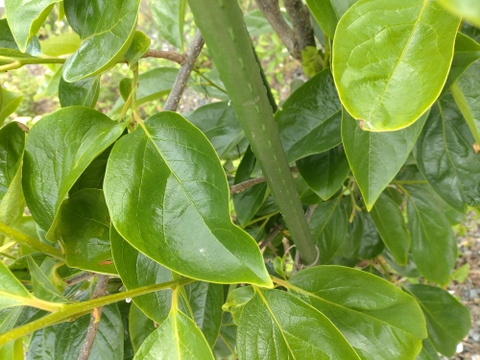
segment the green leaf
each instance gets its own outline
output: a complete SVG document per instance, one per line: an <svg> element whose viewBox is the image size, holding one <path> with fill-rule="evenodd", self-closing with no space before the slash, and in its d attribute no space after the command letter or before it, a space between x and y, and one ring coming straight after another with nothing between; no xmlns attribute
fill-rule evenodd
<svg viewBox="0 0 480 360"><path fill-rule="evenodd" d="M61 77L58 90L59 92L59 100L62 107L74 106L77 105L89 107L94 107L98 99L100 90L100 76L93 76L74 82L67 82Z"/></svg>
<svg viewBox="0 0 480 360"><path fill-rule="evenodd" d="M3 262L0 262L0 310L11 307L18 306L22 306L27 304L31 304L36 300L10 271Z"/></svg>
<svg viewBox="0 0 480 360"><path fill-rule="evenodd" d="M48 278L42 270L32 258L29 254L27 257L27 261L30 271L33 288L33 292L38 299L54 302L67 303L69 302L54 285Z"/></svg>
<svg viewBox="0 0 480 360"><path fill-rule="evenodd" d="M239 193L233 194L233 202L238 221L241 227L245 227L246 225L253 217L261 207L265 200L268 186L265 182L260 184L257 184ZM238 167L235 175L234 184L237 184L249 180L257 162L254 154L250 147L248 147Z"/></svg>
<svg viewBox="0 0 480 360"><path fill-rule="evenodd" d="M253 287L249 286L244 286L242 287L238 287L229 293L227 300L223 306L223 310L231 313L232 318L237 325L240 321L241 315L246 304L254 297L255 293Z"/></svg>
<svg viewBox="0 0 480 360"><path fill-rule="evenodd" d="M19 167L15 176L11 182L9 187L3 198L0 202L0 222L2 222L6 225L11 225L17 223L21 219L23 214L25 210L25 203L23 194L22 189L22 171ZM0 236L0 244L3 243L3 238L4 237Z"/></svg>
<svg viewBox="0 0 480 360"><path fill-rule="evenodd" d="M445 85L443 91L444 92L450 89L455 82L469 67L473 63L480 58L480 45L476 41L465 35L459 32L457 35L455 43L455 49L454 56L451 68Z"/></svg>
<svg viewBox="0 0 480 360"><path fill-rule="evenodd" d="M246 304L239 321L237 333L237 349L239 358L252 360L263 359L341 359L347 360L360 358L344 337L328 318L316 309L292 295L279 290L263 290L257 289L254 298Z"/></svg>
<svg viewBox="0 0 480 360"><path fill-rule="evenodd" d="M375 225L384 243L392 254L396 262L401 265L407 265L408 255L410 245L410 236L407 230L404 218L402 212L396 203L391 198L384 194L382 194L374 205L370 214Z"/></svg>
<svg viewBox="0 0 480 360"><path fill-rule="evenodd" d="M214 284L203 282L196 282L186 286L185 289L186 294L195 322L203 333L211 349L214 346L219 334L223 314L222 307L224 300L223 285L219 284Z"/></svg>
<svg viewBox="0 0 480 360"><path fill-rule="evenodd" d="M19 123L13 122L0 129L0 202L4 196L13 181L20 166L25 146L25 142L26 134Z"/></svg>
<svg viewBox="0 0 480 360"><path fill-rule="evenodd" d="M1 96L2 100L0 103L0 126L2 126L6 118L15 111L20 104L23 98L23 96L14 92L9 91L5 89L0 86L0 91L2 94Z"/></svg>
<svg viewBox="0 0 480 360"><path fill-rule="evenodd" d="M137 29L134 33L132 42L129 48L125 54L124 57L131 67L137 63L140 58L149 50L151 42L150 38L144 33L138 30Z"/></svg>
<svg viewBox="0 0 480 360"><path fill-rule="evenodd" d="M422 344L423 344L422 350L416 360L440 360L440 358L437 351L429 339L425 339Z"/></svg>
<svg viewBox="0 0 480 360"><path fill-rule="evenodd" d="M180 311L176 310L171 312L168 318L152 333L148 337L143 343L136 355L134 359L139 360L154 360L158 359L185 360L205 360L214 358L209 346L200 330L191 319Z"/></svg>
<svg viewBox="0 0 480 360"><path fill-rule="evenodd" d="M99 74L113 66L120 60L129 48L136 27L137 15L140 0L114 0L106 2L99 0L91 0L86 7L83 0L70 0L64 4L66 15L70 25L82 40L82 46L65 62L63 76L66 82L75 82Z"/></svg>
<svg viewBox="0 0 480 360"><path fill-rule="evenodd" d="M480 28L480 3L475 0L439 0L438 2L454 14L462 17L476 26Z"/></svg>
<svg viewBox="0 0 480 360"><path fill-rule="evenodd" d="M315 18L315 19L320 26L322 30L328 37L333 39L336 27L338 22L346 11L358 0L307 0L307 5Z"/></svg>
<svg viewBox="0 0 480 360"><path fill-rule="evenodd" d="M35 332L31 340L26 360L53 360L76 359L79 357L80 351L84 342L90 320L90 314L81 317L72 322L66 322L51 326ZM123 324L120 313L117 306L114 304L103 307L99 327L93 344L89 359L123 359L124 341L124 331Z"/></svg>
<svg viewBox="0 0 480 360"><path fill-rule="evenodd" d="M361 218L360 222L363 224L362 227L363 230L360 244L358 250L358 255L360 259L368 260L373 258L381 254L385 247L383 242L378 232L370 214L366 212L357 212L355 216Z"/></svg>
<svg viewBox="0 0 480 360"><path fill-rule="evenodd" d="M360 0L349 9L339 22L333 44L332 55L333 74L342 104L355 119L360 120L364 130L375 131L390 131L402 129L412 124L427 111L440 94L447 77L453 56L455 37L461 20L446 11L434 0L407 0L401 1L379 0Z"/></svg>
<svg viewBox="0 0 480 360"><path fill-rule="evenodd" d="M189 115L187 119L202 131L207 137L215 149L219 157L223 159L238 157L238 154L244 151L245 147L237 148L245 138L243 129L237 118L235 111L231 105L230 107L228 102L216 102L198 108Z"/></svg>
<svg viewBox="0 0 480 360"><path fill-rule="evenodd" d="M475 141L472 136L468 126L450 94L446 94L433 106L424 129L417 142L415 155L419 169L437 194L446 202L460 212L464 212L466 205L475 206L480 205L480 158L475 153L473 146Z"/></svg>
<svg viewBox="0 0 480 360"><path fill-rule="evenodd" d="M324 200L328 200L330 198L341 188L343 183L348 175L350 170L343 146L337 146L329 151L297 160L296 164L302 177L311 189Z"/></svg>
<svg viewBox="0 0 480 360"><path fill-rule="evenodd" d="M411 235L411 251L416 265L421 274L427 279L442 285L448 284L456 259L457 253L456 242L451 227L442 210L438 208L428 192L425 191L424 187L416 185L415 186L409 185L407 189L409 195L407 204L408 224L409 231Z"/></svg>
<svg viewBox="0 0 480 360"><path fill-rule="evenodd" d="M111 247L115 265L124 285L128 289L135 289L143 286L170 281L172 280L172 274L170 270L156 262L139 252L120 236L113 226L111 226L110 233ZM162 323L167 318L171 304L171 291L159 291L157 292L133 298L135 305L142 310L144 314L158 323Z"/></svg>
<svg viewBox="0 0 480 360"><path fill-rule="evenodd" d="M110 228L108 211L105 202L103 191L98 189L84 189L73 194L62 204L60 213L59 228L63 242L66 262L69 267L106 274L117 274L116 269L112 262L112 256L110 247L109 226Z"/></svg>
<svg viewBox="0 0 480 360"><path fill-rule="evenodd" d="M21 52L25 52L27 48L28 43L38 31L54 6L60 0L33 0L27 1L9 0L5 0L5 9L9 25L14 38Z"/></svg>
<svg viewBox="0 0 480 360"><path fill-rule="evenodd" d="M468 279L470 271L470 264L468 263L466 263L462 265L462 266L455 270L455 271L452 275L452 279L459 283L463 283Z"/></svg>
<svg viewBox="0 0 480 360"><path fill-rule="evenodd" d="M260 9L257 9L244 14L244 18L245 24L247 27L249 33L252 37L256 36L260 36L260 35L273 33L273 29L268 21L265 17Z"/></svg>
<svg viewBox="0 0 480 360"><path fill-rule="evenodd" d="M137 95L136 102L137 106L141 105L145 103L159 98L168 94L173 86L178 73L178 69L174 68L163 67L151 70L141 74L138 76L139 85L137 89ZM119 114L125 103L124 99L118 99L118 100L113 107L110 113L115 115Z"/></svg>
<svg viewBox="0 0 480 360"><path fill-rule="evenodd" d="M476 143L480 145L480 92L474 84L473 77L477 78L480 74L480 61L475 61L457 81L457 83L452 85L451 92L456 103L470 129ZM479 56L480 54L480 48L479 50Z"/></svg>
<svg viewBox="0 0 480 360"><path fill-rule="evenodd" d="M72 187L69 192L70 196L76 192L86 188L95 189L102 189L105 171L108 158L113 147L113 145L111 145L92 161L75 183Z"/></svg>
<svg viewBox="0 0 480 360"><path fill-rule="evenodd" d="M301 271L290 278L290 283L302 290L295 290L308 297L311 304L331 320L342 333L362 359L379 359L400 360L415 359L421 348L421 340L427 337L425 322L420 307L414 299L389 282L371 274L354 269L337 266L321 266Z"/></svg>
<svg viewBox="0 0 480 360"><path fill-rule="evenodd" d="M167 0L162 0L151 3L151 9L154 21L161 35L171 44L179 49L183 49L183 39L184 19L186 7L186 0L171 1Z"/></svg>
<svg viewBox="0 0 480 360"><path fill-rule="evenodd" d="M383 133L378 133L363 131L360 127L348 113L344 110L342 125L342 137L346 155L351 169L359 187L368 210L371 210L376 201L382 192L393 179L404 164L412 150L426 120L428 114L423 115L421 119L411 126L405 129L399 131Z"/></svg>
<svg viewBox="0 0 480 360"><path fill-rule="evenodd" d="M81 40L78 34L74 33L65 33L55 36L51 36L45 40L41 41L41 49L43 54L49 56L56 57L68 54L74 53L80 46Z"/></svg>
<svg viewBox="0 0 480 360"><path fill-rule="evenodd" d="M0 347L0 358L3 360L23 360L24 358L23 339L18 339L14 342L10 342ZM12 329L19 317L23 309L18 307L14 309L5 309L0 312L0 335Z"/></svg>
<svg viewBox="0 0 480 360"><path fill-rule="evenodd" d="M212 146L201 132L181 116L172 112L162 112L151 117L134 132L121 138L115 145L108 161L104 184L105 195L113 224L120 234L134 247L156 261L180 274L200 280L223 283L249 282L265 286L272 286L258 247L254 240L231 222L229 211L229 191L224 171Z"/></svg>
<svg viewBox="0 0 480 360"><path fill-rule="evenodd" d="M132 343L135 352L137 352L141 345L144 341L155 329L155 325L153 321L149 318L133 303L130 308L129 317L129 333Z"/></svg>
<svg viewBox="0 0 480 360"><path fill-rule="evenodd" d="M341 107L330 71L328 69L321 72L298 88L285 102L280 110L276 113L275 117L278 124L280 137L289 162L314 154L321 153L338 145L341 141L340 131L341 113Z"/></svg>
<svg viewBox="0 0 480 360"><path fill-rule="evenodd" d="M116 123L103 114L93 109L82 107L68 107L52 113L44 117L31 129L26 146L23 167L23 188L28 207L34 218L41 227L47 231L47 238L52 239L55 228L54 224L61 204L70 189L82 173L95 158L121 135L126 125Z"/></svg>
<svg viewBox="0 0 480 360"><path fill-rule="evenodd" d="M435 347L437 351L448 357L453 356L457 346L468 333L471 326L470 314L468 309L455 298L446 291L440 288L432 286L420 284L408 285L408 293L412 295L419 303L425 316L428 331L429 339Z"/></svg>
<svg viewBox="0 0 480 360"><path fill-rule="evenodd" d="M341 197L328 202L323 202L318 205L313 212L309 226L314 241L320 252L320 264L326 264L333 256L342 245L346 238L348 231L348 216L346 210L341 201Z"/></svg>

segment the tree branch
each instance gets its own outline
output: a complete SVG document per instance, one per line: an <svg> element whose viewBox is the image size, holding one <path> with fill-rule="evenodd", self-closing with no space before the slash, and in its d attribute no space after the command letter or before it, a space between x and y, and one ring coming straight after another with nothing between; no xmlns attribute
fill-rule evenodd
<svg viewBox="0 0 480 360"><path fill-rule="evenodd" d="M175 111L177 108L195 63L204 45L204 41L202 36L199 30L197 30L191 43L187 49L186 54L185 62L180 69L174 84L166 102L164 109L165 110Z"/></svg>
<svg viewBox="0 0 480 360"><path fill-rule="evenodd" d="M301 51L296 40L295 32L290 28L286 21L283 17L281 13L279 5L278 0L256 0L256 2L262 12L289 52L291 56L298 60L302 61Z"/></svg>
<svg viewBox="0 0 480 360"><path fill-rule="evenodd" d="M308 8L303 4L302 0L284 0L284 4L288 15L292 23L293 28L298 48L300 51L304 49L308 46L315 46L315 41L314 37L313 28L310 21L310 14Z"/></svg>
<svg viewBox="0 0 480 360"><path fill-rule="evenodd" d="M257 184L258 184L262 183L266 181L265 177L262 176L257 178L247 180L243 182L233 185L230 188L230 195L231 195L242 192L251 187ZM294 166L293 166L289 168L291 172L297 172L298 168Z"/></svg>
<svg viewBox="0 0 480 360"><path fill-rule="evenodd" d="M181 65L185 64L186 58L186 54L181 54L174 52L170 51L166 51L153 49L149 49L143 56L143 58L150 57L157 58L161 58L173 61Z"/></svg>
<svg viewBox="0 0 480 360"><path fill-rule="evenodd" d="M79 355L78 360L88 360L93 346L94 341L96 337L100 323L100 318L103 310L103 306L94 309L91 316L90 321L85 339ZM105 296L107 292L106 290L108 283L109 276L104 275L98 275L98 281L92 296L92 299L94 299Z"/></svg>

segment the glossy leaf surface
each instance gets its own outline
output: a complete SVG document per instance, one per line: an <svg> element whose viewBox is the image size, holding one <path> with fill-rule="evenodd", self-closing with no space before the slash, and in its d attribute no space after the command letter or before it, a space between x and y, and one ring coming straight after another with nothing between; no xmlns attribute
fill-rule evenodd
<svg viewBox="0 0 480 360"><path fill-rule="evenodd" d="M125 124L115 123L106 116L95 110L83 107L69 107L54 112L42 118L31 130L26 145L23 168L23 187L26 200L30 210L36 221L47 232L53 225L62 202L70 189L82 173L93 160L122 134Z"/></svg>
<svg viewBox="0 0 480 360"><path fill-rule="evenodd" d="M136 353L141 345L148 336L155 330L155 326L153 321L149 318L133 303L130 308L129 315L129 333L133 348Z"/></svg>
<svg viewBox="0 0 480 360"><path fill-rule="evenodd" d="M188 116L188 120L201 130L207 137L215 149L218 155L222 160L231 157L238 157L238 153L243 151L244 147L237 149L240 143L245 137L242 127L237 118L235 111L232 106L228 106L228 102L216 102L198 108Z"/></svg>
<svg viewBox="0 0 480 360"><path fill-rule="evenodd" d="M336 27L338 22L343 15L357 0L306 0L307 4L313 15L323 31L329 38L333 39Z"/></svg>
<svg viewBox="0 0 480 360"><path fill-rule="evenodd" d="M254 216L264 203L268 187L266 183L261 183L248 188L241 192L232 195L235 210L240 226L245 226ZM234 183L237 184L251 179L251 175L254 170L257 161L255 156L250 147L246 151L236 171Z"/></svg>
<svg viewBox="0 0 480 360"><path fill-rule="evenodd" d="M6 266L3 262L0 262L0 310L7 308L16 306L20 306L31 303L35 299L20 282L11 272Z"/></svg>
<svg viewBox="0 0 480 360"><path fill-rule="evenodd" d="M33 0L27 1L5 0L5 9L10 29L21 52L25 52L27 48L28 43L39 29L47 17L53 7L60 0Z"/></svg>
<svg viewBox="0 0 480 360"><path fill-rule="evenodd" d="M333 256L342 245L346 238L348 230L348 216L345 208L340 198L338 198L331 201L320 203L314 210L309 226L311 233L316 245L319 249L320 253L320 264L326 264Z"/></svg>
<svg viewBox="0 0 480 360"><path fill-rule="evenodd" d="M193 318L198 327L201 329L210 347L212 348L217 340L222 322L222 316L223 314L222 307L224 300L223 289L223 285L219 284L214 284L203 282L196 282L186 286L185 289L186 296L193 314Z"/></svg>
<svg viewBox="0 0 480 360"><path fill-rule="evenodd" d="M441 4L450 11L455 14L464 18L469 22L470 22L480 28L480 3L475 0L439 0L440 5Z"/></svg>
<svg viewBox="0 0 480 360"><path fill-rule="evenodd" d="M100 79L98 75L74 82L67 82L61 77L58 90L59 94L59 100L62 107L73 106L77 105L90 107L94 107L99 95L100 87Z"/></svg>
<svg viewBox="0 0 480 360"><path fill-rule="evenodd" d="M444 285L448 283L457 256L456 243L450 224L441 209L439 209L428 193L420 186L408 186L407 190L409 194L407 203L408 225L409 231L411 235L411 251L415 262L420 273L428 280Z"/></svg>
<svg viewBox="0 0 480 360"><path fill-rule="evenodd" d="M115 0L107 2L96 0L91 1L89 6L85 6L84 0L70 0L64 4L66 15L70 25L80 36L82 43L81 47L65 62L63 77L68 82L75 82L100 73L113 66L127 51L134 33L140 0Z"/></svg>
<svg viewBox="0 0 480 360"><path fill-rule="evenodd" d="M69 267L106 274L116 274L116 270L112 260L112 256L110 247L109 226L110 228L108 211L102 190L92 189L84 189L70 196L62 205L60 213L59 226L65 251L65 256L66 262Z"/></svg>
<svg viewBox="0 0 480 360"><path fill-rule="evenodd" d="M392 254L396 262L401 265L406 265L408 258L408 253L410 246L410 236L407 230L403 215L399 207L391 198L386 195L382 194L374 205L370 214L383 241Z"/></svg>
<svg viewBox="0 0 480 360"><path fill-rule="evenodd" d="M172 274L170 270L156 262L139 252L123 239L112 226L110 230L111 247L115 265L124 285L128 289L133 289L148 285L170 281L172 280ZM159 323L163 322L167 317L170 309L171 301L171 290L166 290L140 296L133 298L134 303L150 318Z"/></svg>
<svg viewBox="0 0 480 360"><path fill-rule="evenodd" d="M452 85L451 92L456 103L465 120L468 125L476 143L480 145L480 92L475 85L475 80L480 74L480 61L476 61L470 66L462 76L458 79L456 84ZM480 56L480 44L479 46L479 58Z"/></svg>
<svg viewBox="0 0 480 360"><path fill-rule="evenodd" d="M446 83L444 87L444 92L449 89L452 85L469 67L473 63L480 58L480 45L476 41L469 37L459 32L457 35L455 43L455 49L454 56L449 74Z"/></svg>
<svg viewBox="0 0 480 360"><path fill-rule="evenodd" d="M360 127L348 113L344 110L342 125L342 137L345 150L351 169L359 187L368 210L372 208L375 202L383 191L396 175L407 159L421 131L427 117L426 114L410 127L399 131L384 133L378 133L363 131Z"/></svg>
<svg viewBox="0 0 480 360"><path fill-rule="evenodd" d="M15 121L0 129L0 202L7 192L20 166L25 146L25 141L26 133Z"/></svg>
<svg viewBox="0 0 480 360"><path fill-rule="evenodd" d="M335 194L342 186L342 185L349 173L350 169L344 150L342 146L338 146L328 151L320 154L313 155L296 161L296 164L302 177L311 189L324 200L327 200Z"/></svg>
<svg viewBox="0 0 480 360"><path fill-rule="evenodd" d="M133 37L132 43L127 51L124 56L126 61L128 62L131 67L137 63L140 58L149 50L151 42L150 38L144 33L140 31L136 30Z"/></svg>
<svg viewBox="0 0 480 360"><path fill-rule="evenodd" d="M27 260L30 271L31 278L33 287L33 292L37 298L48 301L57 302L69 302L54 285L47 276L41 268L37 264L32 257L28 255Z"/></svg>
<svg viewBox="0 0 480 360"><path fill-rule="evenodd" d="M158 359L185 360L206 360L214 358L209 346L200 330L191 319L178 310L171 313L167 319L161 323L159 327L151 334L145 340L134 358L137 360L154 360Z"/></svg>
<svg viewBox="0 0 480 360"><path fill-rule="evenodd" d="M84 342L90 320L90 313L79 318L72 322L66 322L48 327L39 331L35 332L32 338L26 360L53 360L76 359L79 357L80 351ZM124 341L124 330L120 312L115 304L103 307L103 309L97 334L94 341L89 359L123 359Z"/></svg>
<svg viewBox="0 0 480 360"><path fill-rule="evenodd" d="M432 109L424 129L417 142L415 155L419 169L428 181L437 194L450 205L459 211L464 212L466 205L475 206L480 205L480 159L475 152L473 145L475 141L468 126L450 94L445 94Z"/></svg>
<svg viewBox="0 0 480 360"><path fill-rule="evenodd" d="M183 47L183 32L184 20L186 5L186 0L171 1L167 0L161 0L153 2L151 9L155 24L162 36L175 47L182 49Z"/></svg>
<svg viewBox="0 0 480 360"><path fill-rule="evenodd" d="M339 22L333 44L332 55L333 76L343 105L354 118L362 121L363 129L371 131L390 131L402 129L414 123L433 103L439 95L447 78L452 59L455 39L460 19L452 15L433 0L408 0L400 1L378 0L359 0L348 10Z"/></svg>
<svg viewBox="0 0 480 360"><path fill-rule="evenodd" d="M0 127L4 123L5 119L17 109L20 104L22 100L22 95L16 93L5 89L0 86L0 90L2 94L0 104Z"/></svg>
<svg viewBox="0 0 480 360"><path fill-rule="evenodd" d="M428 340L432 342L437 351L448 357L453 356L457 346L468 333L471 326L471 323L469 310L447 291L440 288L421 284L408 285L408 293L415 297L419 303L425 316L429 336Z"/></svg>
<svg viewBox="0 0 480 360"><path fill-rule="evenodd" d="M307 296L311 304L331 320L342 333L362 359L389 359L394 360L415 359L421 348L421 340L427 337L425 322L420 307L414 299L404 293L394 285L376 276L357 270L336 266L321 266L297 272L290 280L291 284L303 290L297 290L302 294Z"/></svg>
<svg viewBox="0 0 480 360"><path fill-rule="evenodd" d="M281 110L277 111L275 117L278 124L280 137L289 162L314 154L321 153L334 147L341 142L340 130L341 114L341 107L330 71L324 70L298 88L284 103Z"/></svg>
<svg viewBox="0 0 480 360"><path fill-rule="evenodd" d="M271 282L266 271L258 246L250 236L231 222L228 203L229 191L224 172L212 146L201 132L181 116L171 112L163 112L149 118L142 127L119 140L112 150L105 175L104 187L107 203L113 223L121 235L136 248L148 256L169 268L186 276L208 281L229 283L248 282L269 286Z"/></svg>
<svg viewBox="0 0 480 360"><path fill-rule="evenodd" d="M81 41L80 37L75 33L64 33L56 36L51 36L41 42L41 49L43 54L49 56L56 57L64 55L73 53L80 47Z"/></svg>
<svg viewBox="0 0 480 360"><path fill-rule="evenodd" d="M331 323L327 317L313 307L290 294L279 290L258 290L252 300L247 303L242 311L238 325L237 336L237 350L239 359L244 360L270 359L274 360L279 359L360 359L357 354L336 327Z"/></svg>

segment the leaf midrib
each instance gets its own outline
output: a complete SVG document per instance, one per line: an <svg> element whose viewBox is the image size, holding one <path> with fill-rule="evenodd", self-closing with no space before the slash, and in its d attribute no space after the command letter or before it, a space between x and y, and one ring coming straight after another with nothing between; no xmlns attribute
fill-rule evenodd
<svg viewBox="0 0 480 360"><path fill-rule="evenodd" d="M415 22L412 27L412 30L399 57L396 62L388 79L384 89L380 97L378 97L376 102L372 109L370 116L371 120L379 108L379 104L383 103L383 99L390 85L391 80L396 72L399 65L403 59L405 55L406 51L410 44L412 38L416 31L418 25L429 2L429 0L423 0L423 5L417 18Z"/></svg>

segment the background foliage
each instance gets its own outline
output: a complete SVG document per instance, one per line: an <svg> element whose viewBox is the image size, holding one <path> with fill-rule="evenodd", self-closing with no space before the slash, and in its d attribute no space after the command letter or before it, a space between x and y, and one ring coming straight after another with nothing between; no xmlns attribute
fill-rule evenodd
<svg viewBox="0 0 480 360"><path fill-rule="evenodd" d="M308 8L299 0L272 1L266 0L231 2L226 6L206 1L88 1L33 1L21 6L14 0L6 0L6 18L0 19L0 194L0 358L59 359L67 358L92 359L228 359L439 359L439 353L450 357L471 326L468 309L444 289L459 275L453 271L458 254L454 233L468 211L478 208L480 196L480 126L478 80L480 8L473 2L441 0L306 0ZM183 95L179 85L184 71L187 88L180 106L170 104ZM292 74L300 63L304 74Z"/></svg>

